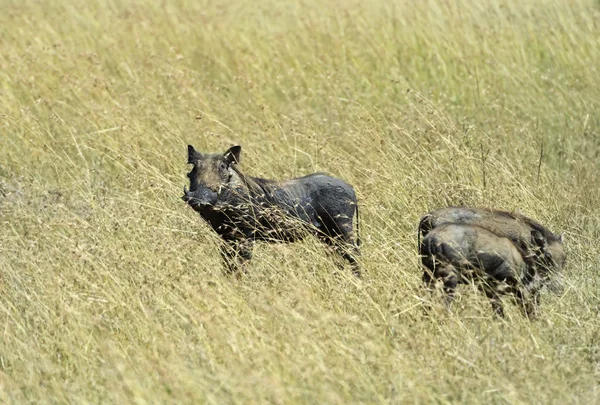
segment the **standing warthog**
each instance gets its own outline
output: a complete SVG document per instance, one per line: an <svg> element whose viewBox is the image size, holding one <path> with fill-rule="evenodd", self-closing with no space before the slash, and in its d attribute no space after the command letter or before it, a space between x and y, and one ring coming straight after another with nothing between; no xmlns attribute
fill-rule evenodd
<svg viewBox="0 0 600 405"><path fill-rule="evenodd" d="M462 225L446 223L431 229L423 239L420 250L423 265L427 267L423 279L430 290L437 279L442 279L447 302L449 304L459 283L467 283L474 279L490 300L495 313L503 317L503 309L499 294L513 293L528 317L534 315L538 304L537 300L540 283L534 281L535 275L531 274L530 269L523 259L521 252L509 238L498 236L490 231L475 225Z"/></svg>
<svg viewBox="0 0 600 405"><path fill-rule="evenodd" d="M241 146L233 146L223 154L202 154L188 144L188 164L194 165L188 176L190 183L190 190L184 187L183 199L209 223L225 242L220 249L229 273L236 272L240 265L251 259L253 243L257 240L271 242L292 242L302 239L308 232L316 235L349 262L355 275L360 276L357 260L359 240L358 235L358 208L356 196L352 187L342 180L320 173L280 182L247 176L240 171L237 165L240 161ZM353 228L353 217L356 212L357 240Z"/></svg>
<svg viewBox="0 0 600 405"><path fill-rule="evenodd" d="M533 275L552 291L558 294L562 289L561 272L566 260L566 254L564 249L562 235L556 235L536 221L521 214L488 208L452 207L447 207L429 213L422 217L419 224L418 237L425 237L432 230L442 225L447 224L474 225L487 230L498 236L510 239L516 246Z"/></svg>

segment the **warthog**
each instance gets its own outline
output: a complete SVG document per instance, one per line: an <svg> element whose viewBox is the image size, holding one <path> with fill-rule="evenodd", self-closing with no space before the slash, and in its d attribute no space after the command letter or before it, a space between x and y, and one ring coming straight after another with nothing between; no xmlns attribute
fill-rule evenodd
<svg viewBox="0 0 600 405"><path fill-rule="evenodd" d="M561 271L566 260L566 255L563 245L562 235L556 235L536 221L521 214L488 208L446 207L429 213L422 217L419 224L419 241L421 236L425 237L431 230L445 224L475 225L485 229L500 237L505 237L511 240L519 250L525 262L538 279L552 291L558 293L562 290L561 277Z"/></svg>
<svg viewBox="0 0 600 405"><path fill-rule="evenodd" d="M501 237L486 229L477 226L445 223L431 229L423 239L420 250L423 265L427 268L423 277L427 287L431 290L436 280L442 279L447 304L449 304L459 283L467 283L474 279L491 301L494 312L503 317L503 309L499 294L513 293L527 316L534 316L538 304L537 300L540 284L534 281L535 276L523 258L521 252L509 238Z"/></svg>
<svg viewBox="0 0 600 405"><path fill-rule="evenodd" d="M220 250L229 273L236 272L242 264L251 259L254 241L281 242L294 242L311 233L317 236L325 243L334 248L337 253L351 264L354 275L361 276L357 260L359 240L358 235L358 208L356 196L353 187L341 180L322 173L317 173L281 182L246 176L239 169L241 146L233 146L223 154L202 154L188 144L188 164L194 165L188 176L191 189L184 188L183 198L225 241ZM356 239L352 221L356 212Z"/></svg>

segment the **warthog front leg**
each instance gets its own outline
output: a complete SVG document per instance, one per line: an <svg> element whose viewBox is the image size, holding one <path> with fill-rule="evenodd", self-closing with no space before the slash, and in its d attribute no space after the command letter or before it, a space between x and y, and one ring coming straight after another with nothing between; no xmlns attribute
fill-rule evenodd
<svg viewBox="0 0 600 405"><path fill-rule="evenodd" d="M524 316L531 320L533 320L537 318L539 312L540 298L540 289L538 288L531 289L523 288L519 288L515 294L517 302Z"/></svg>
<svg viewBox="0 0 600 405"><path fill-rule="evenodd" d="M220 246L220 250L225 266L226 273L229 275L238 273L241 268L252 258L253 242L246 240L226 241Z"/></svg>
<svg viewBox="0 0 600 405"><path fill-rule="evenodd" d="M524 316L531 320L537 318L539 312L540 298L540 293L545 281L539 273L537 264L530 265L526 274L521 281L520 286L516 291L515 294L517 301Z"/></svg>

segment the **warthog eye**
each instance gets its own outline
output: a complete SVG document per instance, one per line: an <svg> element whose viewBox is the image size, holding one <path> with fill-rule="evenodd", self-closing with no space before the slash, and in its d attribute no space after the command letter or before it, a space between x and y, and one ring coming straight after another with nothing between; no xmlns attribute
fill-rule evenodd
<svg viewBox="0 0 600 405"><path fill-rule="evenodd" d="M229 181L230 177L227 164L224 162L220 162L218 167L219 173L219 174L223 180L225 180Z"/></svg>

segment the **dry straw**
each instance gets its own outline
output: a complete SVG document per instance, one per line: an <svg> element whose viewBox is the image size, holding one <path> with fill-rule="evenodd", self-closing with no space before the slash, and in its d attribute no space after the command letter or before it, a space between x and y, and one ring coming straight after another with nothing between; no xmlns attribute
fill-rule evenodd
<svg viewBox="0 0 600 405"><path fill-rule="evenodd" d="M422 1L237 1L66 0L49 2L1 0L0 5L0 314L0 402L7 403L541 403L598 403L600 371L599 222L600 11L596 2L580 0ZM243 170L250 175L282 179L324 170L355 185L361 206L363 281L341 272L317 241L257 247L248 275L240 280L223 277L215 236L179 198L186 178L186 145L190 142L203 151L222 151L235 143L244 146ZM488 206L524 212L556 231L566 231L568 289L562 298L543 294L541 319L533 323L521 318L516 307L507 304L507 321L494 320L486 299L468 287L461 290L451 312L423 315L415 230L420 214L447 204Z"/></svg>

